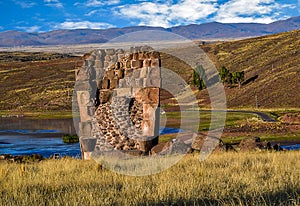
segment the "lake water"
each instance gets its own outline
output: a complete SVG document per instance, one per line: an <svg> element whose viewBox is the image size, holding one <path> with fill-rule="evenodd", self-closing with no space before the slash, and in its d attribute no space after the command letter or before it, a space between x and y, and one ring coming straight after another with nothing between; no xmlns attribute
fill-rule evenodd
<svg viewBox="0 0 300 206"><path fill-rule="evenodd" d="M0 154L23 155L40 154L44 157L49 157L55 153L60 153L61 156L67 156L79 157L81 156L79 143L67 144L62 141L62 134L74 134L76 133L74 128L73 119L41 119L39 120L23 118L0 118ZM166 134L182 132L182 130L175 128L160 128L160 134Z"/></svg>
<svg viewBox="0 0 300 206"><path fill-rule="evenodd" d="M79 143L67 144L62 141L62 134L76 134L73 123L73 119L48 119L38 120L22 118L0 118L0 154L23 155L40 154L44 157L49 157L55 153L60 153L60 155L65 156L79 157L81 156ZM160 128L160 134L166 134L182 132L182 130L175 128ZM280 146L283 148L289 150L300 150L300 143L295 145L285 146Z"/></svg>
<svg viewBox="0 0 300 206"><path fill-rule="evenodd" d="M75 134L75 130L73 124L73 119L41 119L39 120L23 118L0 118L0 154L23 155L40 154L44 157L49 157L55 153L59 153L63 156L67 156L79 157L81 156L79 143L67 144L62 141L62 134Z"/></svg>

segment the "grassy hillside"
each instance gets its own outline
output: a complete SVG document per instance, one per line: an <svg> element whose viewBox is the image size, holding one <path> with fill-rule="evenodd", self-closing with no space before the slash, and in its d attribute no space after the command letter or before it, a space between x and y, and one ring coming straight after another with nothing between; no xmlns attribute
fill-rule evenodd
<svg viewBox="0 0 300 206"><path fill-rule="evenodd" d="M25 164L8 163L4 162L0 164L0 180L1 184L0 191L1 195L0 205L179 205L300 205L300 185L299 178L300 153L295 151L282 153L278 152L254 153L223 153L212 155L205 161L200 162L198 154L188 155L175 165L161 173L142 177L121 175L107 170L93 161L84 161L73 159L48 160L37 163Z"/></svg>
<svg viewBox="0 0 300 206"><path fill-rule="evenodd" d="M255 107L255 97L257 94L258 102L261 108L300 108L300 97L299 93L300 83L300 30L280 34L249 39L215 44L208 44L201 47L215 63L218 68L225 66L231 71L245 71L245 80L246 80L258 75L257 79L245 85L240 89L236 88L226 89L227 99L229 107ZM200 98L205 96L204 92L203 95L199 95Z"/></svg>
<svg viewBox="0 0 300 206"><path fill-rule="evenodd" d="M81 63L81 58L77 57L72 57L67 55L47 53L38 53L2 52L0 55L0 106L0 110L21 111L71 110L71 101L74 84L74 74L75 65Z"/></svg>
<svg viewBox="0 0 300 206"><path fill-rule="evenodd" d="M256 95L260 108L300 108L300 96L298 91L300 87L300 30L280 34L236 41L203 45L202 48L209 56L218 68L225 65L231 72L238 71L245 71L245 79L248 80L256 76L258 77L254 81L250 81L241 88L235 87L230 88L226 86L227 102L228 107L233 108L255 108L256 104ZM0 52L0 111L64 111L71 110L71 100L74 84L74 66L82 63L82 58L69 56L64 54L23 52ZM191 83L193 70L186 63L167 54L161 53L163 67L171 69L183 77L186 82ZM201 107L209 108L210 101L205 90L198 93L197 95ZM171 96L164 91L163 104L174 101L169 99Z"/></svg>

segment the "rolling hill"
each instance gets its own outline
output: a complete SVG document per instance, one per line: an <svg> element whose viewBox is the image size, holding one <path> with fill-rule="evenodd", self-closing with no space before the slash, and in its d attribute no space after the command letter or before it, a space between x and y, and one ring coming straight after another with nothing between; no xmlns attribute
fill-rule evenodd
<svg viewBox="0 0 300 206"><path fill-rule="evenodd" d="M202 24L197 24L167 28L140 26L120 28L114 28L98 30L87 29L65 30L58 30L41 33L29 33L17 31L10 31L0 32L0 46L3 47L25 46L56 45L80 44L103 43L124 34L132 32L150 30L161 30L175 33L189 39L201 39L205 40L218 39L232 39L266 35L295 30L300 28L300 17L295 17L275 22L268 24L244 23L234 23L226 24L214 22Z"/></svg>
<svg viewBox="0 0 300 206"><path fill-rule="evenodd" d="M237 71L245 71L245 82L241 89L237 87L230 88L226 87L227 101L228 107L253 108L256 106L256 95L260 108L300 108L300 95L299 91L300 85L300 30L295 31L261 37L215 44L203 45L202 48L209 56L219 69L223 65L232 72ZM204 98L206 92L200 92L199 99Z"/></svg>
<svg viewBox="0 0 300 206"><path fill-rule="evenodd" d="M217 68L226 67L232 72L237 71L245 71L245 81L241 88L235 87L225 87L227 98L227 104L229 108L255 108L256 104L256 95L260 108L300 108L300 97L299 93L300 83L300 30L289 32L235 41L223 42L212 44L207 44L201 46L215 64ZM0 110L11 111L35 111L72 110L71 97L74 85L74 71L75 67L82 63L82 58L62 54L46 53L10 52L0 52ZM162 66L173 70L182 76L187 82L191 82L193 70L183 62L167 54L161 54ZM196 93L201 107L209 108L209 100L206 90Z"/></svg>

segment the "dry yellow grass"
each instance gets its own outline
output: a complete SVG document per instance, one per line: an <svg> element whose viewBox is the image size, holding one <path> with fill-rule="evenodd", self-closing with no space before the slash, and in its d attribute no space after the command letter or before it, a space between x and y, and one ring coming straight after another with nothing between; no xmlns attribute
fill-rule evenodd
<svg viewBox="0 0 300 206"><path fill-rule="evenodd" d="M93 161L84 161L73 159L49 160L30 164L0 163L0 192L1 196L0 205L169 205L173 204L188 205L300 205L300 151L296 152L285 152L277 153L273 152L253 153L230 153L214 154L201 163L197 154L188 155L176 165L158 174L141 177L135 177L118 174L104 169Z"/></svg>

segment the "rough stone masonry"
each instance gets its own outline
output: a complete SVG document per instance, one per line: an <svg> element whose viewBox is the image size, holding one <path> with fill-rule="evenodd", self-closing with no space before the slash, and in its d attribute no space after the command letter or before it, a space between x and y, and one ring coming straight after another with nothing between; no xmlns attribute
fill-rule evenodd
<svg viewBox="0 0 300 206"><path fill-rule="evenodd" d="M90 159L93 152L111 151L116 150L133 154L148 154L152 147L158 144L159 126L159 95L161 83L161 74L160 67L161 65L160 54L149 47L144 46L142 47L133 47L126 51L122 49L102 49L96 50L86 56L83 66L76 69L75 95L78 103L78 111L80 115L78 130L83 159Z"/></svg>

